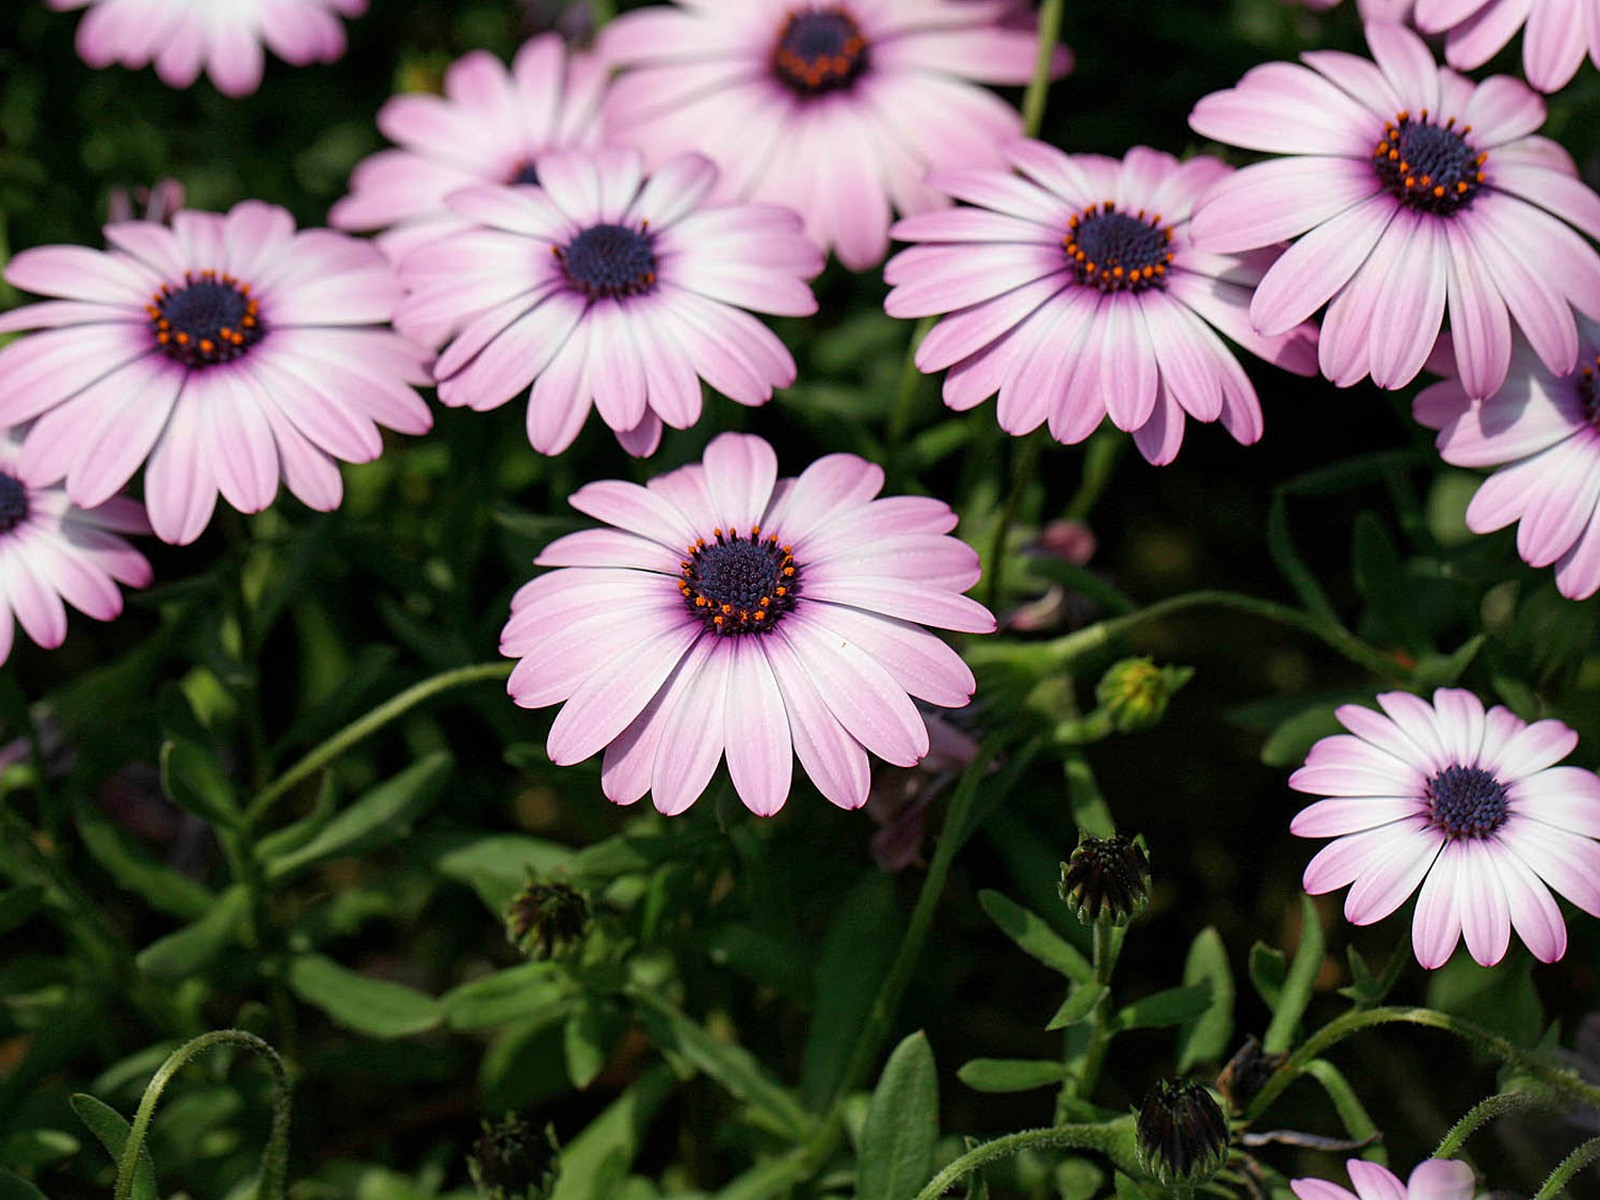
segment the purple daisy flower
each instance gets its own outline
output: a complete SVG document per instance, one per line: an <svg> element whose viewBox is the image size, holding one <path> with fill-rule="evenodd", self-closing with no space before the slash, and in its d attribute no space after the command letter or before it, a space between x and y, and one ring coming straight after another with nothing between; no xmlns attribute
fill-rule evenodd
<svg viewBox="0 0 1600 1200"><path fill-rule="evenodd" d="M1475 1178L1471 1167L1457 1160L1431 1159L1418 1165L1404 1183L1384 1166L1358 1159L1349 1159L1346 1167L1355 1192L1321 1180L1306 1178L1291 1181L1290 1186L1299 1200L1472 1200L1475 1190Z"/></svg>
<svg viewBox="0 0 1600 1200"><path fill-rule="evenodd" d="M996 146L1022 130L1017 112L976 83L1021 84L1031 78L1036 58L1035 34L1016 22L1013 0L693 0L687 5L652 7L624 15L604 28L599 46L602 57L629 70L614 83L603 105L607 136L645 150L653 165L686 150L707 153L723 172L720 197L745 197L790 205L803 214L811 237L853 271L873 267L887 252L891 207L903 214L921 213L946 203L921 182L930 166L998 164ZM1069 61L1063 50L1056 67L1064 73Z"/></svg>
<svg viewBox="0 0 1600 1200"><path fill-rule="evenodd" d="M772 205L703 203L717 179L715 166L696 154L671 160L646 178L638 152L613 148L593 152L563 151L538 158L539 186L477 186L453 193L449 205L473 225L408 254L399 270L409 292L395 319L404 331L459 328L434 367L441 402L487 411L528 390L527 433L539 452L556 455L573 443L593 404L631 455L653 454L665 425L687 429L701 416L701 378L738 403L757 406L795 379L796 365L780 338L743 309L788 316L810 315L818 306L806 281L820 272L824 260L792 211Z"/></svg>
<svg viewBox="0 0 1600 1200"><path fill-rule="evenodd" d="M782 807L790 789L793 756L828 800L849 809L866 803L870 784L868 752L908 767L930 752L929 731L911 696L944 708L965 706L976 684L957 653L920 625L983 634L996 627L988 610L962 593L980 577L976 552L948 534L957 518L945 503L923 496L875 499L885 479L882 469L849 453L825 456L794 479L779 480L773 449L761 438L725 432L710 443L703 460L638 485L615 481L589 483L570 498L573 506L613 527L569 534L546 547L535 563L560 568L535 578L516 593L501 652L521 660L510 677L508 692L524 708L564 703L549 732L548 753L556 764L575 764L603 750L602 790L616 804L633 804L649 790L662 813L681 813L704 791L725 752L734 788L751 811L768 816Z"/></svg>
<svg viewBox="0 0 1600 1200"><path fill-rule="evenodd" d="M1564 375L1551 374L1525 344L1516 345L1506 383L1488 398L1474 403L1456 379L1447 379L1424 390L1415 398L1413 414L1420 424L1439 431L1437 446L1444 460L1458 467L1501 467L1480 485L1467 510L1467 525L1474 533L1488 533L1518 521L1517 551L1533 567L1555 566L1555 580L1563 596L1582 601L1600 591L1600 377L1600 325L1579 319L1580 356L1578 369Z"/></svg>
<svg viewBox="0 0 1600 1200"><path fill-rule="evenodd" d="M1571 160L1558 145L1532 134L1544 123L1545 103L1523 83L1500 75L1476 85L1435 63L1422 39L1401 25L1373 22L1365 28L1376 63L1338 51L1302 54L1305 66L1277 62L1253 68L1236 87L1201 99L1189 121L1202 136L1286 157L1246 167L1219 185L1196 211L1191 229L1197 245L1214 252L1239 251L1297 238L1263 277L1250 307L1252 323L1266 334L1285 331L1327 304L1318 351L1323 374L1344 387L1369 375L1381 387L1398 389L1417 375L1437 341L1447 311L1464 385L1475 398L1494 393L1507 376L1513 318L1551 371L1565 374L1577 359L1577 337L1572 308L1600 318L1600 254L1572 228L1600 237L1600 197L1579 181Z"/></svg>
<svg viewBox="0 0 1600 1200"><path fill-rule="evenodd" d="M537 183L534 158L552 148L595 145L598 140L598 107L605 80L605 68L592 56L568 53L559 35L547 34L524 43L509 69L488 51L475 50L453 63L444 75L444 95L404 94L390 98L377 115L378 128L399 147L379 151L356 166L351 177L351 192L330 209L329 224L350 231L384 230L376 240L396 262L409 250L470 225L444 202L450 192L478 183Z"/></svg>
<svg viewBox="0 0 1600 1200"><path fill-rule="evenodd" d="M298 231L286 210L250 200L222 215L185 210L174 215L171 228L150 221L107 225L111 251L54 245L19 252L4 269L10 284L54 299L0 315L0 332L40 330L0 350L0 426L32 421L19 461L25 476L40 485L66 479L67 494L82 508L96 508L121 489L148 457L143 490L154 530L165 542L192 542L208 525L218 493L242 512L258 512L274 500L281 477L301 501L320 511L337 507L343 495L337 461L369 462L383 449L379 426L419 434L432 427L430 410L411 386L428 381L423 353L385 327L400 292L392 269L375 246L329 230Z"/></svg>
<svg viewBox="0 0 1600 1200"><path fill-rule="evenodd" d="M221 93L238 97L256 91L263 74L263 45L293 65L335 61L343 55L347 41L338 17L355 18L366 12L367 0L46 0L57 11L89 8L78 27L76 41L79 54L91 67L103 68L117 62L133 70L153 63L158 76L172 88L190 87L203 68Z"/></svg>
<svg viewBox="0 0 1600 1200"><path fill-rule="evenodd" d="M0 433L0 664L5 662L12 648L16 622L40 647L55 648L63 642L68 628L64 602L100 621L110 620L122 612L123 600L118 585L143 588L151 581L151 565L121 534L148 534L150 529L141 506L125 497L114 497L91 511L75 506L60 486L42 486L19 465L20 432L11 429Z"/></svg>
<svg viewBox="0 0 1600 1200"><path fill-rule="evenodd" d="M923 243L897 254L885 267L888 312L900 318L949 313L920 344L915 361L924 373L949 368L942 393L949 408L966 411L998 391L998 423L1010 433L1024 435L1047 421L1054 438L1069 445L1086 439L1108 414L1151 463L1169 463L1179 450L1187 415L1201 421L1218 421L1243 444L1259 439L1263 420L1254 387L1217 331L1270 361L1301 374L1315 374L1315 327L1303 323L1261 336L1247 320L1252 288L1270 257L1201 253L1187 232L1191 207L1233 168L1211 157L1184 161L1138 146L1121 161L1092 155L1069 156L1036 140L1014 139L1002 151L1024 177L984 166L931 172L927 183L972 206L914 216L896 223L892 232L900 240Z"/></svg>
<svg viewBox="0 0 1600 1200"><path fill-rule="evenodd" d="M1600 67L1600 0L1416 0L1416 25L1426 33L1448 32L1445 47L1446 60L1461 71L1479 68L1500 51L1525 24L1522 51L1524 72L1529 82L1541 92L1555 92L1573 80L1587 52L1591 61Z"/></svg>
<svg viewBox="0 0 1600 1200"><path fill-rule="evenodd" d="M1358 10L1363 20L1409 21L1412 16L1415 0L1357 0ZM1342 0L1300 0L1304 7L1316 11L1326 11L1337 6Z"/></svg>
<svg viewBox="0 0 1600 1200"><path fill-rule="evenodd" d="M1487 711L1470 691L1445 688L1435 691L1432 705L1406 692L1379 694L1383 715L1357 705L1340 706L1335 715L1350 733L1317 741L1289 784L1297 790L1326 797L1297 814L1290 827L1295 836L1337 839L1314 855L1303 876L1305 891L1319 895L1351 884L1344 913L1353 924L1368 925L1392 913L1421 885L1411 931L1417 961L1430 970L1447 962L1463 933L1470 953L1483 966L1502 959L1513 927L1539 961L1556 961L1566 950L1567 933L1551 887L1590 915L1600 915L1600 829L1600 777L1584 769L1554 765L1577 746L1577 734L1558 720L1524 721L1499 705Z"/></svg>

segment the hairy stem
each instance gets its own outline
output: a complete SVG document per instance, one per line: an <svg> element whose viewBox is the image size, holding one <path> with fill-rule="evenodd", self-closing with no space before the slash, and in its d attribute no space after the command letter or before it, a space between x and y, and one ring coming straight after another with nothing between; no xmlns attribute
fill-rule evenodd
<svg viewBox="0 0 1600 1200"><path fill-rule="evenodd" d="M1552 1200L1562 1194L1567 1184L1575 1175L1600 1157L1600 1138L1594 1138L1582 1144L1562 1161L1550 1174L1534 1195L1533 1200Z"/></svg>
<svg viewBox="0 0 1600 1200"><path fill-rule="evenodd" d="M1481 1126L1502 1115L1540 1104L1545 1099L1537 1094L1524 1091L1512 1091L1491 1096L1472 1107L1447 1133L1433 1153L1432 1158L1450 1158L1458 1154L1468 1138Z"/></svg>
<svg viewBox="0 0 1600 1200"><path fill-rule="evenodd" d="M1126 1172L1137 1175L1141 1173L1126 1151L1127 1134L1117 1126L1131 1124L1132 1118L1126 1117L1109 1124L1075 1124L1028 1130L1001 1137L974 1147L945 1167L918 1194L915 1200L935 1200L968 1176L994 1162L1032 1149L1088 1149L1104 1154Z"/></svg>

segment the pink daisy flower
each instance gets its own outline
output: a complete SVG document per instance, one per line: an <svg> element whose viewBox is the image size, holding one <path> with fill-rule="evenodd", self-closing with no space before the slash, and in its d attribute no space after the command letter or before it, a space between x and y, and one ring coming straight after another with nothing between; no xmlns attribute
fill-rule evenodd
<svg viewBox="0 0 1600 1200"><path fill-rule="evenodd" d="M553 147L594 145L598 139L598 108L606 70L591 56L569 53L557 34L547 34L524 43L509 70L493 54L477 49L454 62L444 75L444 95L404 94L390 98L377 115L378 128L399 147L380 151L359 163L351 175L351 193L332 206L328 223L350 231L384 230L377 241L396 262L409 250L470 225L444 203L450 193L478 183L537 183L534 158Z"/></svg>
<svg viewBox="0 0 1600 1200"><path fill-rule="evenodd" d="M1357 0L1358 11L1363 20L1378 20L1404 22L1411 19L1415 0ZM1316 11L1327 11L1338 5L1342 0L1301 0L1303 7Z"/></svg>
<svg viewBox="0 0 1600 1200"><path fill-rule="evenodd" d="M778 480L775 452L759 437L726 433L711 441L703 460L638 485L613 481L588 484L571 497L573 506L613 527L569 534L548 546L535 563L561 568L535 578L516 593L501 652L521 660L510 677L509 693L524 708L564 703L549 732L548 753L556 764L575 764L603 750L602 787L609 800L630 805L649 791L662 813L681 813L704 791L724 753L735 790L749 809L763 816L778 812L790 791L793 756L828 800L849 809L866 803L870 785L868 753L908 767L930 752L929 731L911 696L944 707L964 707L974 691L973 676L958 654L920 625L977 633L993 632L995 620L983 606L961 594L979 579L977 554L949 534L957 516L941 501L920 497L875 498L885 479L882 469L851 454L826 455L794 479Z"/></svg>
<svg viewBox="0 0 1600 1200"><path fill-rule="evenodd" d="M806 281L821 271L823 259L792 211L769 205L704 203L718 176L711 162L694 154L671 160L646 178L638 152L614 148L592 152L562 151L538 158L539 186L476 186L452 194L449 205L473 225L408 254L400 268L408 293L395 321L405 331L460 329L434 367L441 402L485 411L528 391L527 430L532 447L544 454L560 454L576 437L593 405L631 455L653 454L665 425L687 429L701 416L701 378L738 403L758 406L796 378L794 360L777 336L743 309L788 316L810 315L818 306Z"/></svg>
<svg viewBox="0 0 1600 1200"><path fill-rule="evenodd" d="M1289 1185L1299 1200L1472 1200L1475 1192L1475 1178L1472 1169L1461 1161L1445 1159L1429 1159L1418 1165L1404 1183L1384 1166L1358 1159L1349 1159L1346 1167L1355 1192L1318 1179L1293 1179Z"/></svg>
<svg viewBox="0 0 1600 1200"><path fill-rule="evenodd" d="M393 270L374 246L325 229L297 232L286 210L250 200L221 215L185 210L174 215L171 228L148 221L107 225L108 252L56 245L22 251L4 269L13 286L55 299L0 315L0 332L40 330L0 350L0 426L34 420L19 458L24 475L39 486L65 479L68 496L82 508L96 508L121 489L148 458L144 494L154 531L166 542L189 543L207 527L218 493L241 512L259 512L275 499L280 477L305 504L320 511L338 507L343 492L337 461L370 461L383 449L378 425L414 434L431 428L429 408L410 386L428 379L421 351L385 327L399 293Z"/></svg>
<svg viewBox="0 0 1600 1200"><path fill-rule="evenodd" d="M966 411L998 391L998 423L1018 436L1045 424L1062 443L1082 442L1108 414L1151 463L1170 463L1180 448L1186 418L1219 421L1239 442L1252 443L1262 435L1262 415L1254 388L1217 331L1280 366L1305 375L1315 373L1315 328L1305 323L1261 336L1248 321L1249 296L1266 260L1197 251L1187 231L1192 205L1232 169L1215 158L1178 159L1144 147L1133 148L1123 160L1063 153L1040 142L1015 138L1002 151L1024 177L985 167L940 170L927 183L972 206L908 217L893 226L896 239L921 243L896 255L886 266L888 313L901 318L951 313L920 343L915 362L924 373L949 368L942 393L949 408Z"/></svg>
<svg viewBox="0 0 1600 1200"><path fill-rule="evenodd" d="M1426 33L1448 32L1445 47L1446 61L1460 70L1474 70L1496 55L1525 24L1522 50L1524 73L1531 84L1541 92L1555 92L1573 80L1587 51L1590 60L1600 67L1600 0L1416 0L1416 25Z"/></svg>
<svg viewBox="0 0 1600 1200"><path fill-rule="evenodd" d="M1600 254L1572 228L1600 237L1600 197L1579 181L1570 157L1548 139L1531 136L1545 120L1543 100L1519 82L1499 75L1476 85L1436 63L1419 36L1399 25L1370 22L1365 29L1376 63L1336 51L1306 52L1303 66L1276 62L1251 69L1236 87L1201 99L1190 123L1203 136L1286 157L1246 167L1219 185L1194 213L1195 244L1214 253L1239 251L1297 238L1263 277L1251 304L1251 320L1266 335L1285 331L1327 304L1319 346L1322 372L1343 387L1370 375L1380 387L1399 388L1416 376L1436 343L1447 312L1465 388L1475 398L1494 393L1507 376L1513 319L1551 371L1564 374L1575 365L1577 337L1572 308L1600 317Z"/></svg>
<svg viewBox="0 0 1600 1200"><path fill-rule="evenodd" d="M1541 720L1530 725L1499 705L1486 712L1475 694L1446 688L1435 691L1432 704L1403 691L1378 695L1383 714L1353 704L1340 707L1335 715L1350 733L1321 739L1291 778L1291 788L1326 797L1297 814L1289 828L1299 837L1337 839L1314 855L1303 876L1305 891L1318 895L1353 884L1344 904L1346 919L1363 926L1391 914L1421 885L1412 926L1413 949L1422 966L1435 969L1450 957L1462 935L1475 961L1490 966L1504 957L1513 927L1539 961L1554 962L1566 951L1566 929L1551 887L1591 915L1600 915L1600 822L1600 777L1584 769L1553 765L1576 748L1577 734L1557 720Z"/></svg>
<svg viewBox="0 0 1600 1200"><path fill-rule="evenodd" d="M76 41L79 54L91 67L103 68L117 62L133 70L153 63L158 76L172 88L190 87L203 68L221 93L236 97L255 92L263 75L263 44L290 64L331 63L343 55L347 41L338 17L355 18L366 12L367 0L46 0L55 11L89 8L78 26Z"/></svg>
<svg viewBox="0 0 1600 1200"><path fill-rule="evenodd" d="M1533 567L1555 566L1555 580L1563 596L1582 601L1600 591L1600 372L1600 326L1580 318L1580 367L1564 375L1553 375L1523 343L1515 347L1506 384L1479 403L1469 399L1458 380L1448 379L1423 390L1414 401L1414 415L1420 424L1439 431L1437 446L1444 460L1458 467L1501 467L1480 485L1467 510L1467 525L1475 533L1488 533L1518 521L1518 552Z"/></svg>
<svg viewBox="0 0 1600 1200"><path fill-rule="evenodd" d="M1022 129L1017 111L975 83L1020 84L1031 78L1037 51L1034 32L1006 20L1016 9L1012 0L693 0L673 7L651 7L624 15L605 27L599 46L603 58L630 70L614 83L603 105L607 136L644 149L653 166L678 153L697 150L710 156L723 172L720 197L750 197L789 205L803 214L810 236L854 271L875 266L887 252L891 208L908 215L944 205L944 199L921 183L930 166L997 164L996 146ZM1069 61L1063 50L1056 67L1064 73Z"/></svg>
<svg viewBox="0 0 1600 1200"><path fill-rule="evenodd" d="M68 631L64 602L99 621L111 620L122 612L123 600L117 585L142 588L151 581L150 563L119 534L151 532L140 505L119 496L90 511L75 506L60 486L42 486L19 465L20 433L15 430L0 431L0 663L4 663L12 649L15 623L19 623L32 640L46 649L60 646Z"/></svg>

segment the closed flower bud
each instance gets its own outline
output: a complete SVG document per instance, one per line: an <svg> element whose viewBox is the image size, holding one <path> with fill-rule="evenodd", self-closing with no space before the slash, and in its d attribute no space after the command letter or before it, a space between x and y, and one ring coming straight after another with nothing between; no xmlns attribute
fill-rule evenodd
<svg viewBox="0 0 1600 1200"><path fill-rule="evenodd" d="M1150 874L1149 862L1143 847L1120 834L1107 838L1084 836L1066 863L1061 863L1060 896L1074 911L1080 921L1086 924L1102 922L1112 925L1125 925L1147 905Z"/></svg>
<svg viewBox="0 0 1600 1200"><path fill-rule="evenodd" d="M587 930L591 914L589 901L584 894L567 883L557 881L545 882L531 879L510 903L506 915L507 938L530 958L552 958L561 954L579 940Z"/></svg>
<svg viewBox="0 0 1600 1200"><path fill-rule="evenodd" d="M1229 1127L1221 1107L1206 1088L1188 1079L1170 1078L1159 1081L1148 1094L1138 1114L1136 1129L1136 1150L1140 1166L1164 1186L1205 1183L1223 1167L1228 1157Z"/></svg>
<svg viewBox="0 0 1600 1200"><path fill-rule="evenodd" d="M1193 667L1157 666L1151 658L1129 658L1116 663L1104 674L1096 688L1096 697L1101 711L1113 730L1124 733L1146 728L1158 722L1164 714L1170 699L1193 675Z"/></svg>
<svg viewBox="0 0 1600 1200"><path fill-rule="evenodd" d="M474 1143L468 1159L469 1172L480 1195L486 1200L547 1200L556 1179L558 1148L552 1127L547 1126L541 1133L520 1116L508 1113L503 1119L492 1124L485 1119L482 1134Z"/></svg>
<svg viewBox="0 0 1600 1200"><path fill-rule="evenodd" d="M1219 1072L1215 1085L1232 1110L1242 1112L1248 1103L1287 1058L1286 1053L1269 1053L1264 1051L1259 1041L1253 1036L1247 1036L1246 1040Z"/></svg>

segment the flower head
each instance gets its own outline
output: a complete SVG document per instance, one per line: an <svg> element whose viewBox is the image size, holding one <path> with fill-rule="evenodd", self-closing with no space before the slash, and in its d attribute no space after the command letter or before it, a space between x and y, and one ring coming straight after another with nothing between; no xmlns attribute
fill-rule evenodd
<svg viewBox="0 0 1600 1200"><path fill-rule="evenodd" d="M1058 893L1084 925L1100 922L1115 926L1125 925L1147 907L1151 865L1142 845L1121 835L1102 838L1085 835L1062 867Z"/></svg>
<svg viewBox="0 0 1600 1200"><path fill-rule="evenodd" d="M1415 377L1433 350L1447 314L1464 386L1471 397L1488 396L1504 382L1511 354L1513 320L1552 372L1570 372L1578 354L1573 308L1600 318L1600 255L1573 227L1600 238L1600 198L1579 180L1572 161L1558 145L1533 135L1546 118L1543 101L1519 81L1498 75L1477 85L1436 64L1421 38L1401 25L1373 21L1365 30L1376 63L1337 51L1308 51L1300 65L1274 63L1253 68L1236 87L1203 98L1191 113L1191 127L1206 137L1285 157L1248 166L1218 185L1197 210L1191 227L1196 244L1206 251L1233 253L1297 238L1265 274L1250 305L1251 321L1265 335L1285 331L1327 305L1318 349L1323 374L1343 387L1370 375L1380 387L1399 388Z"/></svg>
<svg viewBox="0 0 1600 1200"><path fill-rule="evenodd" d="M1415 0L1357 0L1357 6L1360 16L1365 20L1407 21L1411 18ZM1325 11L1337 6L1342 0L1301 0L1304 6L1314 11Z"/></svg>
<svg viewBox="0 0 1600 1200"><path fill-rule="evenodd" d="M479 1195L484 1200L547 1200L555 1183L559 1165L559 1149L551 1125L539 1132L521 1115L509 1113L497 1122L482 1121L482 1135L475 1140L468 1157L468 1169Z"/></svg>
<svg viewBox="0 0 1600 1200"><path fill-rule="evenodd" d="M1139 1164L1163 1186L1203 1183L1213 1177L1227 1161L1230 1136L1226 1117L1217 1101L1206 1088L1190 1079L1172 1078L1160 1080L1147 1095L1137 1117L1135 1145Z"/></svg>
<svg viewBox="0 0 1600 1200"><path fill-rule="evenodd" d="M382 230L377 241L396 262L409 250L469 227L471 222L447 207L446 196L474 184L537 183L536 158L551 148L594 145L598 140L597 108L604 83L604 69L592 56L568 53L559 35L547 34L524 43L509 69L488 51L474 50L453 63L444 74L444 96L408 93L391 97L378 113L378 128L398 146L380 151L358 164L351 175L351 192L330 209L329 224L351 231ZM418 338L432 345L449 331L421 330Z"/></svg>
<svg viewBox="0 0 1600 1200"><path fill-rule="evenodd" d="M1552 374L1523 343L1514 348L1506 383L1479 403L1470 400L1458 379L1446 379L1422 391L1414 400L1413 413L1420 424L1439 431L1437 445L1443 460L1457 466L1499 468L1479 486L1467 510L1467 526L1476 533L1488 533L1518 521L1517 546L1522 559L1536 568L1554 565L1557 587L1568 598L1582 601L1600 591L1600 325L1579 318L1579 367L1563 375Z"/></svg>
<svg viewBox="0 0 1600 1200"><path fill-rule="evenodd" d="M1161 720L1173 695L1193 677L1194 668L1175 666L1158 666L1149 656L1122 659L1108 669L1096 686L1098 709L1114 731L1125 733L1150 727Z"/></svg>
<svg viewBox="0 0 1600 1200"><path fill-rule="evenodd" d="M943 206L945 200L922 184L929 167L997 164L996 145L1021 131L1018 113L978 83L1019 84L1030 79L1036 60L1036 36L1011 22L1012 0L839 0L696 0L627 14L607 25L600 43L601 56L627 70L608 92L602 113L608 137L644 149L654 165L690 149L707 154L722 170L721 194L789 204L803 214L808 234L853 271L881 262L887 248L891 208L908 215ZM1067 69L1063 51L1056 68Z"/></svg>
<svg viewBox="0 0 1600 1200"><path fill-rule="evenodd" d="M573 506L613 527L569 534L548 546L535 562L560 568L535 578L516 593L501 652L521 660L508 681L510 694L524 708L565 703L551 727L547 749L553 762L570 765L603 750L602 788L614 803L634 803L649 790L660 812L681 813L703 792L725 752L733 785L749 809L765 816L780 809L789 793L794 756L829 801L858 808L869 795L869 754L909 767L929 752L929 732L911 697L944 707L964 707L975 688L972 673L954 651L920 625L977 633L993 631L993 617L963 592L979 578L977 554L949 534L957 519L944 503L924 497L877 498L883 470L849 453L824 456L795 479L778 480L776 454L760 437L726 433L710 442L703 461L654 478L647 486L611 481L588 484L571 497Z"/></svg>
<svg viewBox="0 0 1600 1200"><path fill-rule="evenodd" d="M1446 32L1445 57L1453 68L1472 71L1488 62L1525 26L1522 49L1523 69L1530 84L1546 94L1564 88L1575 76L1587 51L1591 62L1600 67L1600 0L1416 0L1415 23L1427 34Z"/></svg>
<svg viewBox="0 0 1600 1200"><path fill-rule="evenodd" d="M410 293L396 317L402 329L461 328L435 366L440 400L481 410L499 406L530 386L527 425L530 443L543 454L558 454L574 441L592 406L635 456L653 453L665 424L686 429L701 416L701 378L735 401L756 406L796 378L794 360L777 336L743 309L798 317L817 311L807 280L820 271L823 259L792 212L770 205L704 203L717 175L710 161L693 155L671 160L647 177L635 151L608 149L592 153L558 152L538 159L539 186L482 186L454 193L449 204L473 226L408 254L400 269Z"/></svg>
<svg viewBox="0 0 1600 1200"><path fill-rule="evenodd" d="M1430 1159L1417 1166L1404 1184L1384 1166L1358 1159L1347 1160L1347 1171L1355 1192L1317 1179L1292 1180L1290 1186L1299 1200L1473 1200L1475 1176L1468 1164L1448 1159Z"/></svg>
<svg viewBox="0 0 1600 1200"><path fill-rule="evenodd" d="M45 648L59 647L68 632L64 602L99 621L119 616L124 602L118 587L144 587L151 581L151 565L120 534L147 534L150 529L139 504L118 496L89 511L72 504L63 488L42 483L19 464L21 435L17 430L0 431L0 664L9 658L17 622L34 642Z"/></svg>
<svg viewBox="0 0 1600 1200"><path fill-rule="evenodd" d="M190 87L203 68L220 91L232 97L255 92L263 75L263 45L293 65L335 61L343 55L347 43L339 17L354 18L366 12L367 0L46 0L56 11L88 8L77 29L78 54L92 67L103 68L117 62L133 70L153 63L158 76L172 88Z"/></svg>
<svg viewBox="0 0 1600 1200"><path fill-rule="evenodd" d="M1600 830L1600 778L1590 771L1555 764L1575 748L1578 735L1558 720L1527 723L1499 705L1487 711L1471 692L1446 688L1435 691L1432 704L1402 691L1378 695L1381 714L1357 705L1342 706L1335 714L1350 733L1321 739L1289 781L1291 788L1326 797L1297 814L1289 828L1300 837L1335 837L1310 860L1302 881L1308 893L1322 894L1351 884L1344 913L1355 924L1368 925L1392 913L1421 885L1412 926L1413 947L1419 962L1430 970L1446 962L1464 933L1468 950L1479 964L1492 965L1504 957L1513 927L1539 961L1555 961L1566 951L1567 932L1551 887L1591 915L1600 915Z"/></svg>
<svg viewBox="0 0 1600 1200"><path fill-rule="evenodd" d="M399 287L385 258L371 245L327 230L296 231L286 210L250 200L221 215L185 210L173 215L171 228L151 222L122 222L105 228L111 251L56 245L21 251L6 265L5 278L19 288L58 298L0 315L0 331L39 330L0 350L0 426L34 420L19 458L24 475L41 485L65 479L67 493L79 507L96 508L123 487L146 459L145 498L154 531L167 542L191 543L208 524L218 492L240 511L256 512L273 502L281 478L312 509L335 509L343 496L337 461L369 461L382 451L380 425L411 434L430 429L432 415L411 386L427 380L421 352L379 323L389 320Z"/></svg>
<svg viewBox="0 0 1600 1200"><path fill-rule="evenodd" d="M530 879L507 907L505 919L508 939L530 958L555 958L581 939L588 927L591 915L590 901L582 892L565 882Z"/></svg>
<svg viewBox="0 0 1600 1200"><path fill-rule="evenodd" d="M948 407L965 411L998 391L998 423L1011 434L1024 434L1047 422L1054 438L1069 445L1086 439L1105 417L1129 432L1146 460L1167 464L1178 453L1187 416L1222 423L1240 442L1251 443L1262 434L1262 417L1254 388L1217 331L1277 364L1306 375L1315 372L1314 328L1294 322L1270 336L1258 335L1247 320L1251 286L1261 273L1261 260L1196 252L1188 233L1190 210L1212 184L1232 173L1227 164L1203 156L1184 162L1154 150L1135 147L1121 162L1098 156L1069 156L1040 142L1016 139L1003 152L1024 177L985 166L933 171L927 183L972 206L903 219L892 231L897 239L918 243L886 264L887 312L903 318L949 313L921 343L915 361L925 373L950 368L942 390Z"/></svg>

